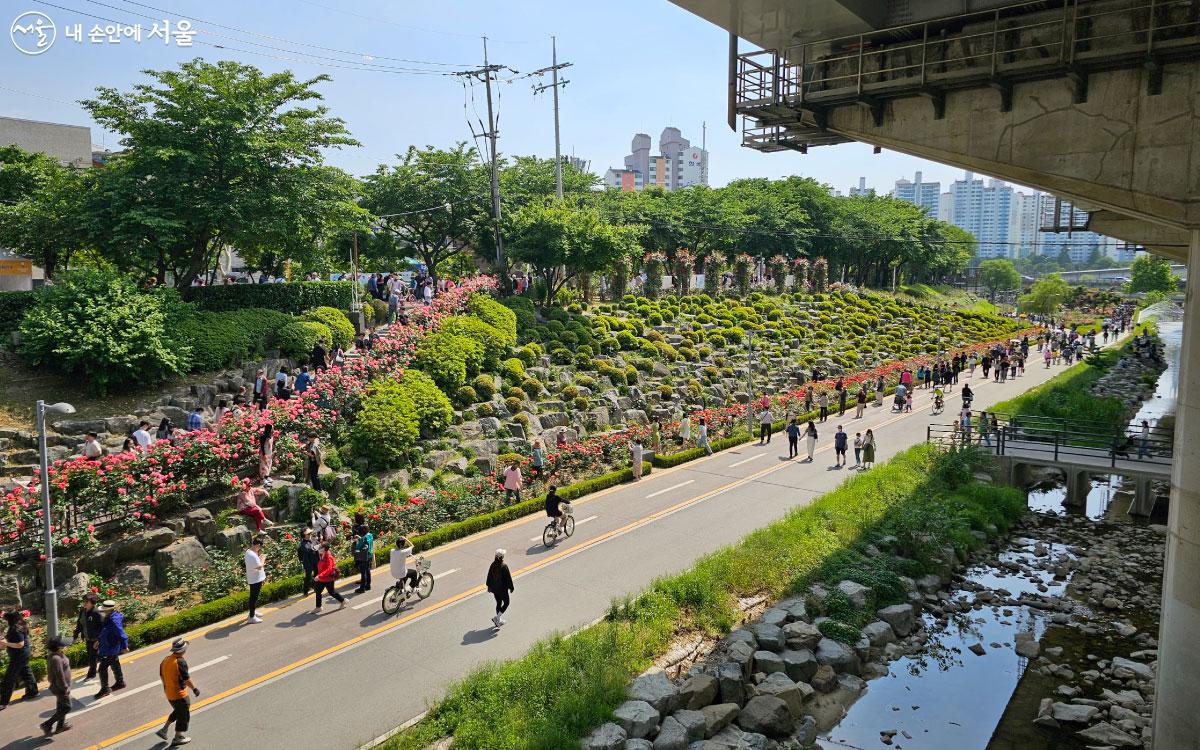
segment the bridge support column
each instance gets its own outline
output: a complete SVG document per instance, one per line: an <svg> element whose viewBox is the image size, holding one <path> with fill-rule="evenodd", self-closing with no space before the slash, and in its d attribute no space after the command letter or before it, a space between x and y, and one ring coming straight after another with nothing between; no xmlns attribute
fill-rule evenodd
<svg viewBox="0 0 1200 750"><path fill-rule="evenodd" d="M1135 477L1135 494L1133 502L1130 507L1129 514L1139 516L1150 516L1153 510L1154 502L1154 497L1152 493L1151 480L1149 477Z"/></svg>
<svg viewBox="0 0 1200 750"><path fill-rule="evenodd" d="M1158 657L1153 740L1155 748L1194 748L1200 733L1200 632L1200 272L1200 229L1191 229L1189 245L1189 267L1180 362L1181 366L1171 476L1171 488Z"/></svg>
<svg viewBox="0 0 1200 750"><path fill-rule="evenodd" d="M1069 507L1082 508L1086 507L1088 496L1091 490L1091 477L1088 471L1067 470L1067 491L1064 506Z"/></svg>

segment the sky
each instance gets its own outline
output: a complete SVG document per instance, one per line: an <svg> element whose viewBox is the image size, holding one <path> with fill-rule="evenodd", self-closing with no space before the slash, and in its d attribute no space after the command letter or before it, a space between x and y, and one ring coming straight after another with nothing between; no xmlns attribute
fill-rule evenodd
<svg viewBox="0 0 1200 750"><path fill-rule="evenodd" d="M343 118L362 146L328 153L328 162L362 176L412 145L442 147L473 138L467 120L487 122L482 85L465 90L462 77L443 74L482 64L482 35L488 35L489 61L525 73L551 64L551 36L556 36L559 62L569 62L560 101L562 152L587 159L594 173L621 166L635 132L650 133L656 150L661 129L672 124L697 145L706 121L711 185L718 186L742 177L808 176L845 192L865 175L868 186L887 193L899 177L941 180L944 191L961 171L891 151L873 155L871 146L852 144L815 148L806 155L790 152L763 154L745 148L725 123L727 33L666 0L442 0L421 3L397 0L0 0L0 30L9 29L21 14L38 10L56 24L56 38L43 54L24 55L9 38L0 37L0 116L91 126L93 143L117 150L120 137L101 130L77 103L102 85L124 90L145 79L144 69L168 69L191 58L234 59L273 72L288 69L304 79L327 73L333 80L317 85L333 115ZM510 79L498 85L500 154L553 157L553 111L549 92L534 96L532 85L549 80L505 74ZM196 34L190 49L147 36L155 19L192 19ZM89 39L93 26L142 24L141 42L125 36L119 44ZM78 42L67 34L77 23L83 32ZM27 48L33 36L20 34Z"/></svg>

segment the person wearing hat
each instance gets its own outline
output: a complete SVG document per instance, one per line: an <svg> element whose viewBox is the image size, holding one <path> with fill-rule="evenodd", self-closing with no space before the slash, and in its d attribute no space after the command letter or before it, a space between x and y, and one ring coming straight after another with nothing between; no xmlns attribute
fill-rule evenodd
<svg viewBox="0 0 1200 750"><path fill-rule="evenodd" d="M188 642L183 638L178 638L172 643L170 654L166 656L160 664L159 673L166 697L172 709L164 725L156 734L163 742L167 740L171 725L175 723L176 733L171 745L177 746L189 743L191 739L186 733L189 727L190 717L190 701L188 690L198 697L200 692L192 681L185 658Z"/></svg>
<svg viewBox="0 0 1200 750"><path fill-rule="evenodd" d="M6 708L10 700L18 678L24 683L26 690L23 698L30 700L37 696L38 690L36 680L30 667L31 648L28 625L24 611L11 611L3 615L8 626L4 639L8 660L8 664L3 678L0 682L0 710Z"/></svg>
<svg viewBox="0 0 1200 750"><path fill-rule="evenodd" d="M486 583L487 590L493 594L496 602L496 613L492 620L495 627L500 628L505 622L502 616L509 606L510 600L510 593L514 591L513 580L509 569L504 560L507 551L503 549L497 549L492 563L487 574Z"/></svg>
<svg viewBox="0 0 1200 750"><path fill-rule="evenodd" d="M71 725L65 722L71 707L70 689L71 681L69 660L63 652L65 642L59 635L48 639L47 672L50 692L56 697L56 705L54 713L45 721L39 725L45 737L71 730Z"/></svg>
<svg viewBox="0 0 1200 750"><path fill-rule="evenodd" d="M75 641L82 639L85 643L88 668L85 680L94 679L97 675L97 656L98 640L102 624L102 618L96 607L98 597L95 593L89 592L84 596L83 601L77 613L77 619L73 635Z"/></svg>
<svg viewBox="0 0 1200 750"><path fill-rule="evenodd" d="M126 687L119 658L121 654L128 652L129 648L128 639L123 627L123 615L117 608L117 604L112 600L105 600L100 604L99 609L104 618L98 640L98 654L100 658L99 671L101 687L95 698L100 699L109 695L114 691ZM116 681L109 688L109 673L110 669Z"/></svg>

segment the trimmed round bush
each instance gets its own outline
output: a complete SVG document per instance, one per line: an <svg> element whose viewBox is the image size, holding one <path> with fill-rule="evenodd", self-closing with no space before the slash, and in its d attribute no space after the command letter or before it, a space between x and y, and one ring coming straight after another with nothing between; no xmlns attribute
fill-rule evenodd
<svg viewBox="0 0 1200 750"><path fill-rule="evenodd" d="M443 331L439 331L429 335L418 345L414 361L417 367L430 375L438 386L445 392L453 392L465 384L468 377L478 374L483 360L483 347L474 340Z"/></svg>
<svg viewBox="0 0 1200 750"><path fill-rule="evenodd" d="M522 403L520 399L510 397L505 399L505 406L511 414L518 413L521 409L521 405Z"/></svg>
<svg viewBox="0 0 1200 750"><path fill-rule="evenodd" d="M505 348L512 348L517 344L518 322L515 311L485 295L477 294L470 299L467 306L468 313L501 332L501 345ZM531 302L528 309L532 312Z"/></svg>
<svg viewBox="0 0 1200 750"><path fill-rule="evenodd" d="M530 367L535 366L544 354L544 349L537 343L531 342L520 348L517 352L518 358L523 362L526 367Z"/></svg>
<svg viewBox="0 0 1200 750"><path fill-rule="evenodd" d="M420 435L420 427L417 415L417 408L408 392L399 382L380 380L370 385L366 396L362 399L361 407L350 433L351 444L356 456L364 457L373 468L388 468L400 465L411 460L414 447Z"/></svg>
<svg viewBox="0 0 1200 750"><path fill-rule="evenodd" d="M520 401L528 400L528 394L522 388L513 386L506 389L504 393L506 399L516 399Z"/></svg>
<svg viewBox="0 0 1200 750"><path fill-rule="evenodd" d="M466 406L474 403L478 400L478 396L475 390L472 386L464 385L455 391L455 399L459 405Z"/></svg>
<svg viewBox="0 0 1200 750"><path fill-rule="evenodd" d="M543 391L543 385L537 378L527 377L522 381L521 388L530 395L535 397Z"/></svg>
<svg viewBox="0 0 1200 750"><path fill-rule="evenodd" d="M475 380L473 385L474 389L481 399L485 400L489 400L496 394L496 388L494 380L490 375L484 374L480 374Z"/></svg>
<svg viewBox="0 0 1200 750"><path fill-rule="evenodd" d="M452 406L444 392L440 390L430 376L420 370L410 369L404 372L399 382L400 389L413 403L419 426L421 437L425 439L433 438L442 434L454 418Z"/></svg>
<svg viewBox="0 0 1200 750"><path fill-rule="evenodd" d="M263 308L249 308L241 310L217 312L198 310L191 305L179 305L168 315L168 324L179 339L187 345L191 353L190 368L194 371L209 371L235 365L259 355L275 341L279 330L294 320L285 313Z"/></svg>
<svg viewBox="0 0 1200 750"><path fill-rule="evenodd" d="M353 342L355 334L355 328L346 315L340 310L330 307L317 307L303 313L302 319L324 324L329 328L333 338L330 343L345 349L349 348Z"/></svg>
<svg viewBox="0 0 1200 750"><path fill-rule="evenodd" d="M506 333L478 318L466 316L455 316L445 319L440 327L441 331L471 339L479 344L483 352L482 369L493 371L498 369L501 361L509 354L512 344L508 344Z"/></svg>
<svg viewBox="0 0 1200 750"><path fill-rule="evenodd" d="M523 362L519 359L514 357L506 360L502 365L501 372L505 379L514 382L519 382L525 378L525 367Z"/></svg>
<svg viewBox="0 0 1200 750"><path fill-rule="evenodd" d="M388 322L388 312L389 314L388 304L382 300L372 298L368 303L374 312L373 316L375 325L381 325Z"/></svg>
<svg viewBox="0 0 1200 750"><path fill-rule="evenodd" d="M281 327L276 334L276 345L285 356L295 359L306 359L319 339L328 342L332 339L332 333L328 326L321 323L310 321L293 321Z"/></svg>

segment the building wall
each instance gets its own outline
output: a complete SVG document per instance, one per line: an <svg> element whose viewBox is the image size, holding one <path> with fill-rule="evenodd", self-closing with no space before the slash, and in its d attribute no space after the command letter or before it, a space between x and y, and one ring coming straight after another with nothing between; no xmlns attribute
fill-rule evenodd
<svg viewBox="0 0 1200 750"><path fill-rule="evenodd" d="M89 168L92 163L92 146L89 127L0 117L0 145L15 145L24 150L34 152L43 152L57 159L62 163L80 168Z"/></svg>
<svg viewBox="0 0 1200 750"><path fill-rule="evenodd" d="M667 191L697 184L708 185L708 153L703 149L692 146L688 139L683 138L678 128L668 127L663 130L659 140L659 155L650 154L651 140L649 135L638 133L631 142L631 153L624 157L624 170L609 169L605 177L605 184L621 188L617 175L624 171L633 172L635 177L633 190L649 186L657 186Z"/></svg>

